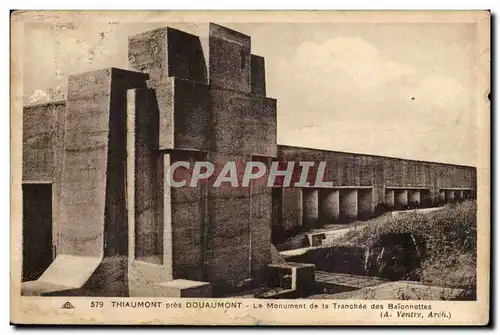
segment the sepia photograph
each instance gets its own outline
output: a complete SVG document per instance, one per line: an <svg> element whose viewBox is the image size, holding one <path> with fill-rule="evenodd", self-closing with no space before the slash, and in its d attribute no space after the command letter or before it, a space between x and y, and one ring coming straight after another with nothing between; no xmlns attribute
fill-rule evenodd
<svg viewBox="0 0 500 335"><path fill-rule="evenodd" d="M489 17L489 11L449 12L363 13L293 12L280 17L279 12L235 12L234 16L217 12L17 12L11 16L15 39L12 79L16 87L11 119L20 132L10 145L19 151L11 205L20 213L12 218L12 309L28 303L19 321L39 312L38 301L55 310L63 322L94 323L110 308L109 323L134 323L138 320L116 321L124 310L170 310L178 303L177 313L216 310L246 314L292 310L310 314L303 322L311 322L322 309L374 313L365 320L370 324L397 319L402 322L432 323L483 320L488 317L489 275ZM452 304L457 301L472 303L483 308L437 308L434 304ZM192 324L163 314L161 323ZM103 312L97 317L61 313L91 312L90 307ZM342 313L320 322L343 324ZM275 324L294 323L293 317Z"/></svg>

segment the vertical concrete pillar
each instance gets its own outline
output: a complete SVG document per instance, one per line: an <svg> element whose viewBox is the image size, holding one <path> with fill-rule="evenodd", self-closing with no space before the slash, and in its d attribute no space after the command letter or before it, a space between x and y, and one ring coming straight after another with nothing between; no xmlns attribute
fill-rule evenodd
<svg viewBox="0 0 500 335"><path fill-rule="evenodd" d="M126 193L134 198L129 200L127 208L129 212L129 227L133 227L134 233L133 248L130 255L135 259L151 263L162 264L163 225L159 216L162 209L162 200L158 195L164 192L161 183L163 169L160 165L162 158L158 151L159 138L158 113L154 91L149 89L135 89L128 91L127 98L127 120L129 124L127 135L127 154L128 164L127 168L128 178L127 186L129 187Z"/></svg>
<svg viewBox="0 0 500 335"><path fill-rule="evenodd" d="M271 248L272 243L271 240L273 219L277 221L278 225L281 223L282 213L282 188L271 188L267 187L267 182L271 158L257 156L253 156L251 161L259 161L267 166L266 173L261 179L251 181L251 211L250 228L251 232L250 236L251 248L251 271L252 279L255 284L261 283L265 276L266 268L267 264L272 263Z"/></svg>
<svg viewBox="0 0 500 335"><path fill-rule="evenodd" d="M414 207L420 207L421 205L421 194L419 190L409 190L408 193L408 200L410 205Z"/></svg>
<svg viewBox="0 0 500 335"><path fill-rule="evenodd" d="M444 203L446 200L446 191L444 190L440 190L439 193L439 201L440 203Z"/></svg>
<svg viewBox="0 0 500 335"><path fill-rule="evenodd" d="M390 189L386 189L385 192L385 203L388 208L393 208L395 204L394 190Z"/></svg>
<svg viewBox="0 0 500 335"><path fill-rule="evenodd" d="M187 185L180 187L170 187L170 203L172 250L172 274L174 279L203 280L204 264L203 254L204 246L204 232L206 216L206 189L204 183L198 183L193 187ZM189 184L193 171L192 169L196 161L206 161L206 154L201 152L193 151L172 151L170 154L170 164L180 161L189 162L190 169L182 167L176 168L176 174L179 173L180 180L185 179ZM164 203L164 207L169 205ZM166 169L170 168L167 164ZM169 187L168 184L164 187Z"/></svg>
<svg viewBox="0 0 500 335"><path fill-rule="evenodd" d="M460 199L460 201L464 200L464 191L462 190L460 191L458 191L456 195L459 201Z"/></svg>
<svg viewBox="0 0 500 335"><path fill-rule="evenodd" d="M373 190L371 189L360 189L357 191L358 195L358 216L365 219L373 216L374 207L373 204Z"/></svg>
<svg viewBox="0 0 500 335"><path fill-rule="evenodd" d="M397 189L399 190L395 190L395 207L398 208L403 208L407 207L408 203L408 192L407 190Z"/></svg>
<svg viewBox="0 0 500 335"><path fill-rule="evenodd" d="M169 153L163 154L156 150L159 144L158 109L155 105L154 91L147 89L128 90L127 99L127 193L127 200L129 239L128 284L129 296L164 296L164 288L158 283L164 283L173 279L173 240L171 190L167 183L168 169L171 162ZM145 281L150 284L144 286Z"/></svg>
<svg viewBox="0 0 500 335"><path fill-rule="evenodd" d="M446 190L445 195L445 201L448 203L454 202L455 198L455 191L451 190Z"/></svg>
<svg viewBox="0 0 500 335"><path fill-rule="evenodd" d="M350 219L357 218L358 214L358 198L356 189L342 189L339 193L339 211L341 219Z"/></svg>
<svg viewBox="0 0 500 335"><path fill-rule="evenodd" d="M314 189L307 189L302 189L303 199L303 224L306 226L313 227L317 222L319 217L318 198L318 190Z"/></svg>
<svg viewBox="0 0 500 335"><path fill-rule="evenodd" d="M295 227L302 226L303 222L302 221L303 215L302 194L301 189L297 188L288 187L283 189L283 201L283 209L282 211L283 215L281 223L283 230L287 230L292 229Z"/></svg>
<svg viewBox="0 0 500 335"><path fill-rule="evenodd" d="M251 277L251 237L252 233L251 228L252 199L249 187L233 187L230 183L226 182L217 187L208 184L207 212L208 218L206 232L206 258L206 280L217 285L239 286ZM242 180L243 168L248 162L248 158L236 154L216 153L208 153L208 160L214 163L215 170L214 175L219 175L224 167L229 162L235 162L238 175L238 180ZM188 210L183 215L191 215ZM268 225L272 224L269 218Z"/></svg>
<svg viewBox="0 0 500 335"><path fill-rule="evenodd" d="M284 210L283 197L284 199L283 192L283 188L279 187L275 187L271 190L272 212L272 227L276 227L278 228L282 226L283 224Z"/></svg>
<svg viewBox="0 0 500 335"><path fill-rule="evenodd" d="M338 220L340 212L339 207L339 190L331 189L324 189L319 192L320 202L320 216L322 220L326 221Z"/></svg>

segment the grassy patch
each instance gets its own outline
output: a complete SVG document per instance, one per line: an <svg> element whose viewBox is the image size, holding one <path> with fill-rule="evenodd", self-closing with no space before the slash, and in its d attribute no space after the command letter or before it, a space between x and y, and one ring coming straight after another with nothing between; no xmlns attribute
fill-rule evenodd
<svg viewBox="0 0 500 335"><path fill-rule="evenodd" d="M461 203L449 205L440 210L425 214L413 213L403 214L393 217L386 217L386 219L359 229L350 231L339 240L335 241L335 245L366 247L377 241L380 235L390 233L410 233L421 236L426 239L426 250L420 272L421 280L426 284L447 287L461 288L475 291L476 283L476 258L477 244L476 203L472 201L465 201Z"/></svg>

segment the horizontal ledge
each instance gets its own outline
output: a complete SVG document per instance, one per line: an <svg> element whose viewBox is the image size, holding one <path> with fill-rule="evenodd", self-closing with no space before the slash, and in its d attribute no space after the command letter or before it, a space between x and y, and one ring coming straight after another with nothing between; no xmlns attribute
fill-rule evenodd
<svg viewBox="0 0 500 335"><path fill-rule="evenodd" d="M54 182L50 180L24 180L23 179L22 184L53 184Z"/></svg>
<svg viewBox="0 0 500 335"><path fill-rule="evenodd" d="M474 189L470 188L441 188L438 190L443 191L471 191Z"/></svg>
<svg viewBox="0 0 500 335"><path fill-rule="evenodd" d="M211 151L207 149L183 148L159 148L158 151L163 154L180 153L191 153L189 152L198 153L205 153L207 154Z"/></svg>
<svg viewBox="0 0 500 335"><path fill-rule="evenodd" d="M421 187L399 186L386 186L383 188L391 190L389 189L406 190L429 190L432 188L430 187Z"/></svg>
<svg viewBox="0 0 500 335"><path fill-rule="evenodd" d="M274 186L271 188L285 188L306 189L319 189L323 190L328 189L332 190L341 189L372 189L375 187L373 186L337 186L333 185L335 186L285 186L287 187L279 186Z"/></svg>

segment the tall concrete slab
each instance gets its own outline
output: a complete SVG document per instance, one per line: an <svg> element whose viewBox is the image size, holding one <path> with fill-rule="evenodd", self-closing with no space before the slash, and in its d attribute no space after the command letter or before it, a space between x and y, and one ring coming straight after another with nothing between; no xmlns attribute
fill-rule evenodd
<svg viewBox="0 0 500 335"><path fill-rule="evenodd" d="M209 66L210 88L211 138L208 159L215 164L215 175L221 172L222 167L229 162L236 162L239 180L241 182L245 164L255 155L273 157L276 153L276 101L252 93L251 74L250 37L220 26L210 23L209 34ZM208 218L205 237L206 242L205 259L206 279L218 286L238 286L258 275L265 264L270 262L270 249L271 217L272 213L270 189L262 189L253 184L249 187L236 186L226 183L218 187L209 186L207 190L207 202ZM262 93L263 78L259 79L259 65L256 61L253 68L256 72L255 93Z"/></svg>
<svg viewBox="0 0 500 335"><path fill-rule="evenodd" d="M331 223L337 221L339 218L340 213L339 202L339 189L321 189L319 191L320 213L320 217L322 221Z"/></svg>
<svg viewBox="0 0 500 335"><path fill-rule="evenodd" d="M207 160L207 156L205 152L189 151L175 151L170 154L172 164L178 161L188 162L190 166L189 169L182 167L178 168L181 174L186 176L186 184L181 187L170 187L171 203L171 218L167 219L171 222L172 267L173 279L187 279L197 281L203 280L205 273L205 261L203 252L205 248L205 235L207 211L207 184L201 181L191 188L190 183L190 178L193 174L194 163Z"/></svg>
<svg viewBox="0 0 500 335"><path fill-rule="evenodd" d="M210 56L209 69L210 85L214 88L232 90L247 94L251 93L251 78L250 37L236 31L214 24L210 24L209 29L209 48Z"/></svg>
<svg viewBox="0 0 500 335"><path fill-rule="evenodd" d="M63 175L62 210L61 221L66 223L60 227L58 253L96 257L101 255L106 244L106 253L119 254L124 252L123 239L126 235L125 216L125 170L126 152L125 148L126 136L126 89L145 87L147 78L145 74L111 68L77 75L70 76L68 91L66 133ZM109 238L105 244L104 235Z"/></svg>
<svg viewBox="0 0 500 335"><path fill-rule="evenodd" d="M340 189L339 196L340 218L345 220L354 219L358 217L358 193L357 189Z"/></svg>
<svg viewBox="0 0 500 335"><path fill-rule="evenodd" d="M97 294L114 295L127 295L126 267L128 251L127 219L125 194L126 180L125 172L126 160L126 133L127 127L126 102L127 89L145 87L148 76L144 74L112 68L75 75L69 78L62 176L61 207L61 223L58 229L57 257L43 275L44 285L29 283L31 294L43 294L43 290L52 290L45 285L52 282L57 286L63 278L59 278L61 271L71 273L74 263L67 260L82 259L82 268L73 276L67 276L67 288L79 290L84 283Z"/></svg>
<svg viewBox="0 0 500 335"><path fill-rule="evenodd" d="M252 180L250 185L251 189L251 211L250 226L251 234L250 238L251 252L251 275L254 285L263 282L266 265L272 262L271 255L271 223L273 219L273 189L268 187L266 182L269 172L269 168L271 164L271 158L259 156L252 156L252 161L262 162L267 167L265 175L261 178L256 180Z"/></svg>
<svg viewBox="0 0 500 335"><path fill-rule="evenodd" d="M155 91L151 89L144 88L129 90L127 96L127 197L129 245L128 260L128 288L130 296L164 296L164 290L159 284L173 279L172 260L171 197L170 188L165 186L166 167L170 166L170 155L161 153L158 149L159 145L159 122Z"/></svg>
<svg viewBox="0 0 500 335"><path fill-rule="evenodd" d="M251 249L250 241L251 195L249 187L235 187L228 182L224 182L217 188L212 184L208 186L208 219L206 231L206 279L218 286L233 286L250 279L251 275L250 271ZM213 162L215 167L214 177L220 175L224 166L229 162L235 162L239 182L242 180L245 165L250 160L245 156L230 155L210 152L208 156L209 161Z"/></svg>
<svg viewBox="0 0 500 335"><path fill-rule="evenodd" d="M302 188L303 210L303 224L308 227L315 227L319 218L319 207L318 190L314 189Z"/></svg>
<svg viewBox="0 0 500 335"><path fill-rule="evenodd" d="M153 84L165 82L170 77L175 77L201 83L207 83L207 73L206 62L201 43L199 37L169 27L165 27L143 33L129 37L129 45L128 52L129 66L132 70L148 73Z"/></svg>
<svg viewBox="0 0 500 335"><path fill-rule="evenodd" d="M251 54L251 93L255 95L262 96L266 96L266 92L265 69L265 61L263 57Z"/></svg>
<svg viewBox="0 0 500 335"><path fill-rule="evenodd" d="M155 99L158 111L159 123L159 150L170 150L175 148L175 138L174 107L174 83L177 78L167 78L160 82L155 82L154 85L150 85L154 89L155 95Z"/></svg>
<svg viewBox="0 0 500 335"><path fill-rule="evenodd" d="M127 184L134 188L127 191L134 196L129 201L128 209L134 209L129 215L129 229L134 229L134 235L132 255L134 259L157 264L163 264L163 222L162 218L163 204L163 156L159 150L159 115L154 90L145 88L129 90L127 98L128 102L127 113L129 125L127 136L127 158L134 160L129 162L127 168L129 175Z"/></svg>

